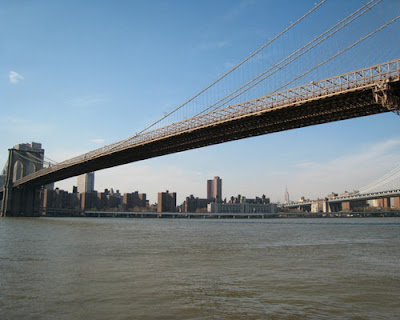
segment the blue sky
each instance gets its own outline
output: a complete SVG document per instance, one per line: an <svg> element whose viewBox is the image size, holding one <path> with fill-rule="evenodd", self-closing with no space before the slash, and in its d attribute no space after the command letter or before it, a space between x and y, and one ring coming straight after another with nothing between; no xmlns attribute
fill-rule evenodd
<svg viewBox="0 0 400 320"><path fill-rule="evenodd" d="M314 6L315 1L275 0L163 1L58 1L48 0L26 1L3 0L0 4L0 136L0 165L5 165L8 149L18 143L41 142L49 158L60 161L129 137L185 101L261 46ZM256 137L143 161L102 171L96 173L96 189L112 188L127 192L145 192L153 203L158 191L176 191L180 202L190 193L203 198L206 194L206 180L218 175L223 179L223 197L240 194L250 197L265 194L275 201L283 201L286 186L293 200L302 196L313 198L335 192L357 189L396 167L400 162L400 116L388 113ZM328 0L315 15L306 20L299 31L288 37L286 49L327 28L330 22L339 20L367 1ZM399 58L399 37L389 39L359 54L370 55L373 62ZM375 18L383 23L388 12L393 16L400 14L400 2L385 0ZM328 72L351 71L369 59L354 57L348 61L346 56ZM77 179L73 178L56 184L69 192ZM391 34L399 35L400 21L392 25ZM281 46L267 52L268 57L281 54Z"/></svg>

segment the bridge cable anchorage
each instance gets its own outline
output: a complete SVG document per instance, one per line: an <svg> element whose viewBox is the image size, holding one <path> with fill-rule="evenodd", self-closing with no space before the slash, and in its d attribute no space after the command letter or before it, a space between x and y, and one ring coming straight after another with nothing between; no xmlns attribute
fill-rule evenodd
<svg viewBox="0 0 400 320"><path fill-rule="evenodd" d="M364 14L383 1L383 0L375 1L377 0L372 0L367 3L326 31L318 36L308 43L291 54L287 57L254 78L245 84L213 104L192 117L193 118L206 112L211 109L216 110L221 108L244 93L248 91L265 80L278 72L291 63L295 61L308 52L332 36ZM274 91L275 92L287 85L284 85ZM230 99L224 102L228 97ZM269 71L273 71L269 75ZM222 103L218 107L218 103ZM252 83L257 80L258 82ZM244 90L239 93L243 88ZM373 4L369 6L372 2Z"/></svg>
<svg viewBox="0 0 400 320"><path fill-rule="evenodd" d="M177 111L198 97L219 82L227 76L237 69L252 58L259 53L268 46L283 35L308 16L326 2L326 0L322 0L321 2L317 4L310 10L296 21L292 23L285 29L253 53L245 59L231 69L209 85L194 96L170 112L165 115L160 119L145 128L133 136L134 137L144 132L153 127L157 124ZM127 140L131 138L125 139Z"/></svg>

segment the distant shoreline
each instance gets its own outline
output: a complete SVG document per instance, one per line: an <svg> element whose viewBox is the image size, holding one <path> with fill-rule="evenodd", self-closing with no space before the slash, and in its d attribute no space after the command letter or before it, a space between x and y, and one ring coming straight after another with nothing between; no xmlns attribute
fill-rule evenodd
<svg viewBox="0 0 400 320"><path fill-rule="evenodd" d="M324 213L311 213L287 212L262 214L244 213L191 213L169 212L164 212L160 213L156 212L128 212L98 211L70 212L61 211L59 212L50 212L40 215L40 217L70 217L103 218L125 218L164 219L279 219L298 218L302 219L347 218L363 218L392 217L400 217L400 211L393 211L361 212L346 212Z"/></svg>

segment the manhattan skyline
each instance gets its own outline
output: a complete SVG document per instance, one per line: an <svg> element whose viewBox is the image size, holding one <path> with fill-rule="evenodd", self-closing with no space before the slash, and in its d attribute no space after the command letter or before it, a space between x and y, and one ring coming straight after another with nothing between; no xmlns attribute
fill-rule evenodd
<svg viewBox="0 0 400 320"><path fill-rule="evenodd" d="M0 166L4 165L7 159L7 149L16 144L34 141L42 143L46 156L58 162L113 142L127 138L159 118L213 81L229 67L240 61L312 7L313 1L296 2L234 1L191 3L153 1L148 3L123 1L117 5L102 1L95 7L75 1L62 4L49 1L19 2L6 1L0 7L1 33L6 50L0 53L2 61L0 90L4 93L1 123ZM96 172L96 185L99 190L117 186L123 193L139 190L153 196L160 190L173 190L183 197L186 189L202 198L206 196L204 182L208 177L219 176L224 177L224 194L244 194L250 197L264 193L274 201L283 201L286 186L294 199L303 196L315 198L322 194L358 189L397 166L400 161L400 117L393 112L299 129L236 141L148 160ZM326 3L324 9L340 15L338 10L352 11L366 1ZM55 183L59 188L70 191L76 180L73 178ZM397 11L400 5L397 1L385 1L386 5Z"/></svg>

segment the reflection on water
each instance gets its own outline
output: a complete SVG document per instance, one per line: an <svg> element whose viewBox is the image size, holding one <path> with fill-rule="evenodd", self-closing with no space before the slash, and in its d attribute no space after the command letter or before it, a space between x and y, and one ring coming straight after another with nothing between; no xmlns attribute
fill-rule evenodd
<svg viewBox="0 0 400 320"><path fill-rule="evenodd" d="M14 219L7 218L0 221L0 319L333 319L397 319L400 312L400 218L263 220L198 220L62 218Z"/></svg>

